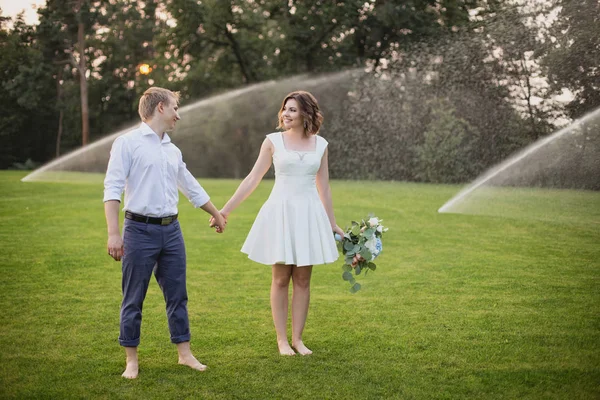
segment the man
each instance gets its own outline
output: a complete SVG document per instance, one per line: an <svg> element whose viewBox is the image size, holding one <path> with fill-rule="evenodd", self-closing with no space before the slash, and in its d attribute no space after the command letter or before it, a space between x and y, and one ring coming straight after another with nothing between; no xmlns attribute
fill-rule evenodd
<svg viewBox="0 0 600 400"><path fill-rule="evenodd" d="M108 254L117 261L122 260L122 283L123 299L121 308L119 341L126 351L126 368L122 376L131 379L138 377L138 365L137 348L139 344L143 303L153 270L165 297L171 341L177 345L179 363L200 371L207 369L191 354L186 285L186 257L184 243L177 217L178 189L196 206L212 215L217 232L222 233L225 228L226 222L213 204L206 192L186 168L181 152L172 142L165 132L173 129L180 118L178 111L178 94L162 88L153 87L145 91L139 102L139 114L143 122L139 127L117 138L112 147L105 180L104 198L105 212L108 228ZM125 219L122 237L119 230L119 210L121 195L125 191L124 205Z"/></svg>

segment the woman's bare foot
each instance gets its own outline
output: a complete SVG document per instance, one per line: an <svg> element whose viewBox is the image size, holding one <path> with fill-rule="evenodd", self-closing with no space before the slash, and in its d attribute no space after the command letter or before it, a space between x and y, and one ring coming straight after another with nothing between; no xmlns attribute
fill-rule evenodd
<svg viewBox="0 0 600 400"><path fill-rule="evenodd" d="M139 368L137 359L128 359L126 363L126 368L122 375L122 377L126 378L127 379L134 379L138 377Z"/></svg>
<svg viewBox="0 0 600 400"><path fill-rule="evenodd" d="M302 341L297 341L293 343L293 347L299 354L304 355L309 355L313 353L313 352L304 345Z"/></svg>
<svg viewBox="0 0 600 400"><path fill-rule="evenodd" d="M184 365L196 370L201 371L205 371L207 368L207 366L199 362L193 355L190 355L184 358L180 357L178 362L180 365Z"/></svg>
<svg viewBox="0 0 600 400"><path fill-rule="evenodd" d="M292 356L296 354L289 344L286 339L286 341L278 341L278 346L280 355L291 356Z"/></svg>

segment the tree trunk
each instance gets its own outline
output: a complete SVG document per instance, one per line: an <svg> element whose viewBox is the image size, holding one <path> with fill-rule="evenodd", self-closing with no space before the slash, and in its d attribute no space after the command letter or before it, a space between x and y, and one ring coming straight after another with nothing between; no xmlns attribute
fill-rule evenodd
<svg viewBox="0 0 600 400"><path fill-rule="evenodd" d="M247 83L251 83L257 80L249 66L247 66L243 56L239 45L232 33L225 27L224 32L230 43L232 49L240 67L242 75L243 75Z"/></svg>
<svg viewBox="0 0 600 400"><path fill-rule="evenodd" d="M63 129L63 123L64 111L61 103L62 103L63 90L61 82L62 79L64 66L60 64L57 76L57 104L59 108L59 120L57 136L56 143L56 157L58 158L60 155L60 146Z"/></svg>
<svg viewBox="0 0 600 400"><path fill-rule="evenodd" d="M525 58L523 54L521 54L521 67L523 71L525 83L526 84L525 99L527 103L527 108L532 131L533 139L536 140L540 137L536 124L535 112L532 103L532 88L531 84L530 79L531 74L527 67Z"/></svg>
<svg viewBox="0 0 600 400"><path fill-rule="evenodd" d="M85 49L84 28L84 24L80 21L78 25L78 44L80 56L79 59L79 67L78 67L80 78L81 115L82 117L82 146L89 144L89 119L88 96L88 91L86 75L86 62L84 53Z"/></svg>

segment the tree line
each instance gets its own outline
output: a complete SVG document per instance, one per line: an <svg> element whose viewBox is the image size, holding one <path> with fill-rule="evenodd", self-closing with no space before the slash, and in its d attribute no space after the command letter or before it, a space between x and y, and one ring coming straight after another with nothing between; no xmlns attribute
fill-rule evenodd
<svg viewBox="0 0 600 400"><path fill-rule="evenodd" d="M39 23L29 26L21 16L11 19L0 15L0 77L1 91L0 134L4 144L0 149L0 169L42 163L118 129L137 118L137 99L150 84L181 91L184 103L248 84L303 74L316 74L355 68L367 70L343 100L343 110L329 124L330 134L339 151L346 152L364 144L365 137L371 137L371 150L381 155L389 153L384 165L364 163L354 174L332 164L339 177L348 177L453 182L465 180L516 149L553 131L560 122L576 118L600 107L600 6L596 0L531 2L488 0L347 0L343 1L207 0L128 1L124 0L50 0L38 9ZM569 103L556 102L557 95L572 93Z"/></svg>

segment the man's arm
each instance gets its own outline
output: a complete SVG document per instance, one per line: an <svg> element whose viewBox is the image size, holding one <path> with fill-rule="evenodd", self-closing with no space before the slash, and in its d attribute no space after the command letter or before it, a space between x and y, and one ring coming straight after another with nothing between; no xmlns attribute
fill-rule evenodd
<svg viewBox="0 0 600 400"><path fill-rule="evenodd" d="M196 208L200 208L212 216L216 222L210 225L216 227L217 233L221 233L225 230L226 220L219 212L210 200L210 197L204 189L188 170L186 165L180 155L178 175L177 178L178 189L185 195Z"/></svg>
<svg viewBox="0 0 600 400"><path fill-rule="evenodd" d="M120 202L116 200L109 200L104 203L105 213L108 230L108 239L107 246L108 254L117 261L120 261L124 253L123 241L120 233L119 224L119 212Z"/></svg>
<svg viewBox="0 0 600 400"><path fill-rule="evenodd" d="M109 255L117 261L121 260L124 251L123 246L123 241L120 233L119 224L119 216L120 200L129 171L130 159L123 136L115 140L112 147L106 175L104 183L104 203L108 232L107 250Z"/></svg>

